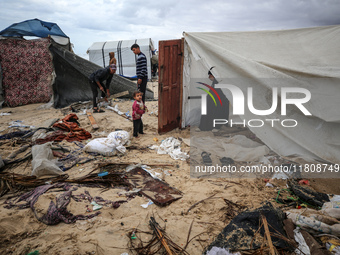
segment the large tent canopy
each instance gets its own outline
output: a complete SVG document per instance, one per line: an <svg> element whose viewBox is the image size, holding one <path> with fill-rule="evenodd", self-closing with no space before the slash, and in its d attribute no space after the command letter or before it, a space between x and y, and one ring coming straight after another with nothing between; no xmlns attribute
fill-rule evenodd
<svg viewBox="0 0 340 255"><path fill-rule="evenodd" d="M241 115L231 115L230 118L239 122L257 119L265 124L261 127L249 127L264 143L277 153L284 156L298 155L307 158L339 163L340 159L340 113L339 109L340 95L340 26L331 26L273 31L235 32L185 33L185 50L183 88L183 125L194 125L198 123L201 110L201 99L202 90L197 89L197 81L207 81L207 73L210 68L214 67L211 71L217 79L220 84L232 84L239 88L245 97L244 104L245 112ZM302 88L309 91L312 99L302 105L313 115L305 115L296 105L287 105L287 115L281 114L282 88ZM252 101L255 109L266 110L271 108L274 100L273 89L277 87L277 109L269 115L255 115L249 110L247 98L250 86L253 90ZM231 103L231 114L235 106L235 102L230 90L226 88L221 88ZM293 119L298 123L296 127L283 127L281 121L286 119ZM304 98L302 93L290 93L291 98ZM265 119L278 119L274 123Z"/></svg>

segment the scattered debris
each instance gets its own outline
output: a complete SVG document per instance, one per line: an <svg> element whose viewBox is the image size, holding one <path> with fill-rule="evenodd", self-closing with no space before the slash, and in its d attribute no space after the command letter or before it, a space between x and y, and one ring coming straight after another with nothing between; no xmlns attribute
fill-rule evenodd
<svg viewBox="0 0 340 255"><path fill-rule="evenodd" d="M181 160L185 160L189 158L189 155L186 153L181 151L181 146L180 148L181 143L179 140L173 137L169 137L162 141L162 142L160 146L158 146L154 145L149 148L152 149L157 149L157 153L160 154L169 154L171 158L175 159L175 160L179 159Z"/></svg>
<svg viewBox="0 0 340 255"><path fill-rule="evenodd" d="M61 109L62 114L66 114L70 112L70 111L74 112L78 112L84 110L84 109L86 110L91 108L93 103L92 101L86 101L82 102L79 102L73 103L70 105ZM129 93L128 91L124 91L124 92L117 93L113 95L111 95L108 99L108 101L113 100L116 98L122 97L128 95ZM98 103L104 102L105 100L104 98L100 98L98 101Z"/></svg>
<svg viewBox="0 0 340 255"><path fill-rule="evenodd" d="M31 191L20 196L15 203L11 200L7 200L5 208L9 209L13 207L17 207L20 209L24 209L30 207L37 219L47 225L55 225L61 222L68 224L73 223L78 220L83 220L92 218L101 213L99 212L89 215L74 215L67 210L67 206L70 202L72 196L72 192L76 190L77 188L68 184L57 183L55 184L49 184L40 186ZM43 214L40 218L38 215L34 205L38 200L39 197L47 191L51 189L57 189L63 188L66 191L56 199L56 203L51 201L46 214ZM23 204L17 204L22 201L26 202Z"/></svg>
<svg viewBox="0 0 340 255"><path fill-rule="evenodd" d="M158 206L165 206L181 198L182 198L182 192L170 186L166 183L158 179L153 178L150 173L149 173L140 167L136 166L133 166L128 169L126 174L128 178L127 179L130 184L136 188L141 188L140 194L141 194L150 199Z"/></svg>
<svg viewBox="0 0 340 255"><path fill-rule="evenodd" d="M321 208L325 202L329 202L330 201L328 195L323 193L313 191L313 190L307 187L303 187L298 185L297 183L292 180L288 180L288 184L294 194L302 201L312 206Z"/></svg>
<svg viewBox="0 0 340 255"><path fill-rule="evenodd" d="M173 255L178 254L185 254L183 255L189 254L182 248L178 245L172 241L165 231L165 228L161 228L157 221L156 221L154 217L150 217L149 226L152 232L144 231L137 229L135 229L127 234L130 236L134 235L137 237L134 239L130 238L130 249L138 253L136 254L146 254L150 255L163 254ZM141 234L151 236L150 241L144 242Z"/></svg>
<svg viewBox="0 0 340 255"><path fill-rule="evenodd" d="M214 247L227 248L231 251L244 251L255 250L263 247L263 239L266 234L263 224L259 225L263 216L267 219L270 233L280 233L284 238L286 235L283 226L284 213L279 209L275 209L269 202L263 206L254 210L248 210L241 213L234 217L232 220L222 231L216 238L205 250L204 254ZM272 236L271 241L274 246L288 251L291 247L286 241L276 235Z"/></svg>
<svg viewBox="0 0 340 255"><path fill-rule="evenodd" d="M152 200L150 198L149 200L146 204L142 204L141 207L145 208L144 209L148 208L148 206L153 204Z"/></svg>
<svg viewBox="0 0 340 255"><path fill-rule="evenodd" d="M118 109L118 104L116 104L115 107L107 106L107 109L114 111L114 112L128 120L132 121L132 120L131 116L122 112Z"/></svg>

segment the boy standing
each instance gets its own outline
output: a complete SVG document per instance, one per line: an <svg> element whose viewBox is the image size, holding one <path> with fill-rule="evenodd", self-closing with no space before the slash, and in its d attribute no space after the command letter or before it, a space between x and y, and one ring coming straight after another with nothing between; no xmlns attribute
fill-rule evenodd
<svg viewBox="0 0 340 255"><path fill-rule="evenodd" d="M139 91L135 91L133 94L133 97L135 100L132 107L133 128L133 136L137 138L138 137L138 133L143 134L144 134L143 129L143 123L141 118L147 109L142 100L143 93Z"/></svg>
<svg viewBox="0 0 340 255"><path fill-rule="evenodd" d="M138 90L142 92L143 94L142 100L145 105L145 95L147 84L148 77L147 62L146 56L140 51L140 48L138 44L133 44L131 47L131 49L136 56L137 54L136 69L136 74L138 79L137 82L137 86Z"/></svg>

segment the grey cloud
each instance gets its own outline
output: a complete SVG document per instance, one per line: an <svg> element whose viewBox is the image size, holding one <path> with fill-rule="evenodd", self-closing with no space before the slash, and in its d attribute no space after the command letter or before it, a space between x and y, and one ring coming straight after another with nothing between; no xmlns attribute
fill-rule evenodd
<svg viewBox="0 0 340 255"><path fill-rule="evenodd" d="M36 18L57 23L61 28L71 39L75 46L76 52L86 52L87 48L95 41L116 40L151 37L156 40L181 38L183 31L192 32L242 31L276 29L283 29L340 24L340 1L336 0L234 0L214 0L210 1L202 0L181 0L155 1L147 0L143 1L137 0L106 1L94 0L54 0L50 1L40 0L16 0L12 1L0 0L0 30L12 24L28 19Z"/></svg>

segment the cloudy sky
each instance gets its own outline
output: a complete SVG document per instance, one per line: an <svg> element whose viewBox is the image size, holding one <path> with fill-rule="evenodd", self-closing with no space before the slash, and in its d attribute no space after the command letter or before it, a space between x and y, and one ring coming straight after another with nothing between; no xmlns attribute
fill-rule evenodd
<svg viewBox="0 0 340 255"><path fill-rule="evenodd" d="M243 31L283 29L340 24L340 0L209 0L170 0L164 1L148 0L51 0L0 0L0 31L13 24L29 19L37 18L45 21L57 23L62 30L69 36L74 46L75 53L83 57L87 58L86 52L93 42L110 41L145 38L152 38L158 48L158 40L177 39L181 38L183 31L191 32Z"/></svg>

